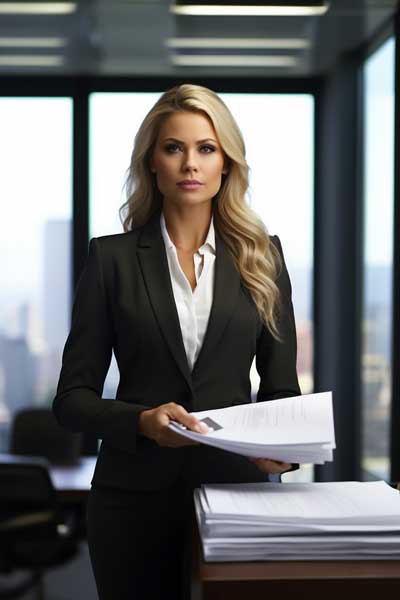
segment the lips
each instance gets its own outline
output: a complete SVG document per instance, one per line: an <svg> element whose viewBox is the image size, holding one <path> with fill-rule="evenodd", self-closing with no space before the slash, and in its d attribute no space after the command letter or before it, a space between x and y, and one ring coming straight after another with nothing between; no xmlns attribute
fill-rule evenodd
<svg viewBox="0 0 400 600"><path fill-rule="evenodd" d="M177 183L177 185L202 185L202 183L196 180L192 179L193 180L184 180Z"/></svg>
<svg viewBox="0 0 400 600"><path fill-rule="evenodd" d="M177 184L181 189L190 190L195 190L201 187L203 184L199 182L196 180L184 180L186 181L178 182Z"/></svg>

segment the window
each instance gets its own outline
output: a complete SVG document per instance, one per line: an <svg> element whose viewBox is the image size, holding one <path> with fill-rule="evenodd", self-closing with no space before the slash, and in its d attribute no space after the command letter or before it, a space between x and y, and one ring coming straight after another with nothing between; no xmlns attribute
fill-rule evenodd
<svg viewBox="0 0 400 600"><path fill-rule="evenodd" d="M92 93L89 98L89 125L90 129L89 146L89 238L116 233L122 233L123 229L119 216L119 209L126 200L124 193L124 184L129 166L134 136L146 114L159 97L160 93ZM119 373L115 358L113 353L109 370L104 384L103 397L108 398L115 398L119 379Z"/></svg>
<svg viewBox="0 0 400 600"><path fill-rule="evenodd" d="M311 393L313 388L312 329L313 231L314 109L314 98L308 94L220 94L232 112L242 132L245 141L247 161L250 167L249 203L262 219L270 233L280 238L292 285L298 342L298 360L297 365L300 385L303 393ZM253 367L252 378L254 388L258 387L258 377Z"/></svg>
<svg viewBox="0 0 400 600"><path fill-rule="evenodd" d="M55 393L61 365L61 355L70 326L70 277L72 193L72 98L5 98L0 100L0 160L3 167L0 183L1 209L0 232L0 254L3 260L0 274L0 448L3 453L8 450L10 426L14 412L27 405L50 405Z"/></svg>
<svg viewBox="0 0 400 600"><path fill-rule="evenodd" d="M390 39L366 61L364 68L364 114L365 118L364 183L364 225L362 319L362 374L361 379L362 401L362 467L366 478L388 479L389 475L389 454L391 355L393 244L394 176L394 74L395 46L394 37Z"/></svg>

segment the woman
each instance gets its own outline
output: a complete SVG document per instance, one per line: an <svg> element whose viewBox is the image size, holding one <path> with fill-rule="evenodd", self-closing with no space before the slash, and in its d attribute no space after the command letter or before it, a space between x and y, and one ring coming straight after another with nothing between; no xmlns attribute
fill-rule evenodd
<svg viewBox="0 0 400 600"><path fill-rule="evenodd" d="M281 473L294 467L266 459L252 459L191 442L167 428L172 419L194 430L206 432L191 412L250 402L249 369L255 355L260 381L257 401L300 395L296 371L296 340L290 284L278 237L269 237L262 224L245 202L248 174L243 139L231 114L219 97L205 87L185 84L166 91L146 116L136 136L129 175L123 234L91 239L86 266L77 287L70 333L64 349L62 369L53 408L61 426L93 434L102 440L89 498L87 517L89 549L100 600L189 598L191 496L193 488L203 483L264 481L267 473ZM100 398L113 349L120 370L120 381L115 401Z"/></svg>

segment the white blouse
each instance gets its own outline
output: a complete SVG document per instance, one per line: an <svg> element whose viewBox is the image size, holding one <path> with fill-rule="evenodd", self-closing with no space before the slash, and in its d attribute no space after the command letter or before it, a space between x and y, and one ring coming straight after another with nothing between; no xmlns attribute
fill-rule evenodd
<svg viewBox="0 0 400 600"><path fill-rule="evenodd" d="M189 282L180 265L176 248L170 238L167 230L163 211L160 218L161 231L165 245L175 302L179 318L183 341L190 370L192 370L201 348L208 323L213 297L215 262L216 253L214 225L212 217L205 243L193 254L196 282L196 286L193 292Z"/></svg>

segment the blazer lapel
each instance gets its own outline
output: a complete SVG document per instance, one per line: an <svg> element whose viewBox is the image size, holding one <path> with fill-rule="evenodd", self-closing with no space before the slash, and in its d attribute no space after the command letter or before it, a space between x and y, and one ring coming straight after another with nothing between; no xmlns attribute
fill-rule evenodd
<svg viewBox="0 0 400 600"><path fill-rule="evenodd" d="M215 273L213 300L208 323L203 343L193 369L193 373L204 364L206 364L207 359L213 361L217 358L216 347L237 306L241 281L239 274L227 247L216 230L215 232L216 248Z"/></svg>
<svg viewBox="0 0 400 600"><path fill-rule="evenodd" d="M214 281L213 300L207 328L201 348L193 369L193 374L189 369L171 282L167 257L159 223L160 213L158 210L144 227L138 243L137 253L145 283L154 312L163 335L182 373L192 392L193 388L192 376L201 366L206 364L208 360L216 360L216 347L237 306L241 281L237 270L228 249L219 235L215 230L216 248L215 275Z"/></svg>
<svg viewBox="0 0 400 600"><path fill-rule="evenodd" d="M144 280L155 315L161 330L170 350L192 392L192 379L187 359L184 345L169 272L169 267L159 221L161 211L157 211L144 227L138 243L137 252Z"/></svg>

